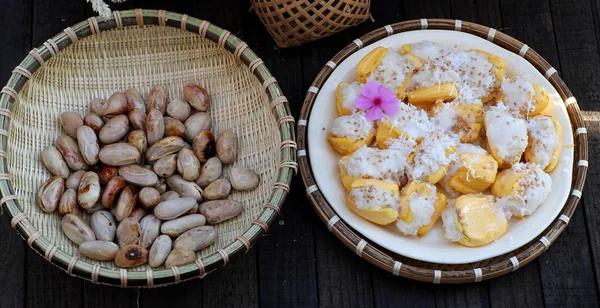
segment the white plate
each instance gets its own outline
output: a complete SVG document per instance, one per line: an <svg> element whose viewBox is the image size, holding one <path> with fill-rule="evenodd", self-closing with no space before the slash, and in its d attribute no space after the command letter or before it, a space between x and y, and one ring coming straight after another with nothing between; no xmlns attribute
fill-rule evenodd
<svg viewBox="0 0 600 308"><path fill-rule="evenodd" d="M351 55L336 68L320 90L312 108L308 124L308 146L312 170L319 189L332 207L343 221L367 238L391 251L410 258L434 263L455 264L475 262L501 255L521 247L539 235L559 214L568 197L572 178L573 140L570 122L565 106L557 92L541 73L537 71L534 66L521 57L490 42L470 34L455 31L439 30L420 30L396 34L372 44ZM404 44L414 43L425 40L456 45L461 49L480 49L501 57L507 62L509 74L523 73L535 82L544 87L551 97L551 103L544 113L552 116L559 121L563 128L563 147L559 164L551 173L553 184L552 191L546 202L539 207L534 214L524 219L511 218L507 233L498 240L483 247L470 248L445 240L441 218L425 237L403 236L394 225L383 227L371 223L352 212L345 204L345 191L340 180L338 162L342 155L334 151L327 141L326 137L337 114L335 104L335 90L340 81L351 82L357 80L356 65L365 55L377 46L381 46L398 50Z"/></svg>

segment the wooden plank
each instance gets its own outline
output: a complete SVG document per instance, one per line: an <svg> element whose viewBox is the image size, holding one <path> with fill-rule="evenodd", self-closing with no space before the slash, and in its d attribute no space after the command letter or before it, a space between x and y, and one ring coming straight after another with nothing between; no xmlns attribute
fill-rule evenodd
<svg viewBox="0 0 600 308"><path fill-rule="evenodd" d="M543 299L542 288L539 273L539 262L535 261L530 263L513 273L502 276L489 282L490 290L490 299L491 307L500 307L504 308L519 307L542 307L544 304Z"/></svg>
<svg viewBox="0 0 600 308"><path fill-rule="evenodd" d="M410 307L436 307L436 290L440 287L432 284L414 281L398 277L377 268L372 264L374 306L379 308Z"/></svg>
<svg viewBox="0 0 600 308"><path fill-rule="evenodd" d="M479 283L458 285L459 286L444 285L436 286L436 307L440 308L447 307L470 307L468 308L486 307L490 307L488 287L489 281Z"/></svg>
<svg viewBox="0 0 600 308"><path fill-rule="evenodd" d="M404 15L404 20L418 19L423 18L451 18L452 14L451 3L447 0L438 1L434 0L403 0L404 7L403 11Z"/></svg>
<svg viewBox="0 0 600 308"><path fill-rule="evenodd" d="M541 270L546 306L598 306L598 284L599 270L591 257L600 258L600 239L596 230L599 223L597 199L590 188L597 184L597 179L592 176L597 171L592 164L583 200L566 230L552 246L550 250L540 258ZM550 1L551 11L561 69L561 76L577 98L582 109L590 111L599 111L599 106L595 103L600 96L600 78L597 74L597 69L600 65L600 59L596 37L596 27L589 1ZM590 140L589 145L593 145L593 135L589 134ZM590 151L592 161L596 152Z"/></svg>
<svg viewBox="0 0 600 308"><path fill-rule="evenodd" d="M167 287L163 287L152 289L147 289L141 290L142 296L140 302L144 304L141 306L145 308L152 307L202 307L203 295L201 288L201 284L199 279L195 279ZM215 272L216 276L221 273Z"/></svg>
<svg viewBox="0 0 600 308"><path fill-rule="evenodd" d="M469 0L456 0L451 3L452 18L478 23L490 27L498 29L502 28L502 20L500 12L500 4L498 0L485 1Z"/></svg>
<svg viewBox="0 0 600 308"><path fill-rule="evenodd" d="M0 247L4 247L0 251L0 291L0 307L23 307L25 301L26 253L27 245L14 229L12 229L9 222L10 218L8 214L4 212L0 226ZM0 58L0 87L4 86L10 77L12 71L20 62L31 48L31 20L32 0L9 0L3 2L3 8L0 12L0 29L6 29L3 33L3 52Z"/></svg>
<svg viewBox="0 0 600 308"><path fill-rule="evenodd" d="M202 306L206 308L211 307L259 307L258 279L256 267L257 249L252 250L232 260L231 264L221 268L216 272L208 276L202 280L202 291L203 297Z"/></svg>
<svg viewBox="0 0 600 308"><path fill-rule="evenodd" d="M84 284L84 289L83 293L84 295L82 307L103 307L126 308L140 307L140 303L142 302L140 291L135 289L122 288L111 286L97 285L86 281Z"/></svg>

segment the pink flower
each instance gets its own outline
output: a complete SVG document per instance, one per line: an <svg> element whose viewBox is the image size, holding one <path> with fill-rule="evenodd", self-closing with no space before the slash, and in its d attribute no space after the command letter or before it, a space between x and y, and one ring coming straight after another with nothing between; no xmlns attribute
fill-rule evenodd
<svg viewBox="0 0 600 308"><path fill-rule="evenodd" d="M382 118L384 115L391 116L395 115L399 109L398 99L394 93L380 84L373 82L368 82L361 87L361 94L355 101L355 106L361 110L367 110L365 117L369 120L376 120Z"/></svg>

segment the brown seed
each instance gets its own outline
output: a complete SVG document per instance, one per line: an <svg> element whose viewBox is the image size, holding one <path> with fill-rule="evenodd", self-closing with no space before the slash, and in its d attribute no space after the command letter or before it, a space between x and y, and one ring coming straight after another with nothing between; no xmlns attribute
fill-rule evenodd
<svg viewBox="0 0 600 308"><path fill-rule="evenodd" d="M117 227L117 223L115 219L112 214L105 210L101 210L92 214L90 220L90 228L94 231L97 240L113 241L115 237Z"/></svg>
<svg viewBox="0 0 600 308"><path fill-rule="evenodd" d="M208 130L203 130L198 133L198 135L194 138L192 146L194 153L200 162L203 163L207 162L209 158L215 156L216 152L216 146L215 139L212 133Z"/></svg>
<svg viewBox="0 0 600 308"><path fill-rule="evenodd" d="M184 148L185 142L181 138L174 136L169 136L171 137L166 137L159 140L149 148L146 154L146 157L149 162L153 162L161 158L171 154L175 153Z"/></svg>
<svg viewBox="0 0 600 308"><path fill-rule="evenodd" d="M140 222L141 231L139 241L140 245L147 248L151 246L155 239L159 236L160 232L161 220L152 214L149 214L142 218Z"/></svg>
<svg viewBox="0 0 600 308"><path fill-rule="evenodd" d="M223 164L230 164L236 160L237 156L238 146L238 142L236 134L231 130L225 130L218 135L216 142L216 151L217 155Z"/></svg>
<svg viewBox="0 0 600 308"><path fill-rule="evenodd" d="M107 165L103 165L98 173L99 178L102 185L106 185L109 181L117 175L118 171L119 170L115 167Z"/></svg>
<svg viewBox="0 0 600 308"><path fill-rule="evenodd" d="M132 212L129 216L129 218L131 218L138 222L140 222L142 218L148 214L143 208L139 207L135 207Z"/></svg>
<svg viewBox="0 0 600 308"><path fill-rule="evenodd" d="M124 92L125 97L126 95L127 103L127 108L128 110L139 109L143 111L145 111L145 104L143 99L137 90L133 89L129 89Z"/></svg>
<svg viewBox="0 0 600 308"><path fill-rule="evenodd" d="M147 262L148 256L148 250L140 245L127 245L119 250L116 255L114 260L115 264L119 267L126 268L130 268L141 265Z"/></svg>
<svg viewBox="0 0 600 308"><path fill-rule="evenodd" d="M104 146L100 151L99 156L100 161L104 164L112 166L121 166L138 163L141 159L141 153L139 149L134 145L126 142L120 142Z"/></svg>
<svg viewBox="0 0 600 308"><path fill-rule="evenodd" d="M184 124L180 121L176 119L169 117L164 117L165 135L166 136L177 136L181 138L185 138L185 128Z"/></svg>
<svg viewBox="0 0 600 308"><path fill-rule="evenodd" d="M216 240L217 236L216 230L211 226L201 226L189 230L180 235L175 241L173 245L174 249L188 249L193 251L197 251L202 249L210 245Z"/></svg>
<svg viewBox="0 0 600 308"><path fill-rule="evenodd" d="M84 125L79 127L77 131L77 140L79 149L82 156L85 162L90 165L94 165L98 162L99 146L97 137L93 129L89 127Z"/></svg>
<svg viewBox="0 0 600 308"><path fill-rule="evenodd" d="M229 170L229 178L234 189L241 191L246 191L251 190L257 187L260 182L260 178L258 174L252 170L248 168L235 166Z"/></svg>
<svg viewBox="0 0 600 308"><path fill-rule="evenodd" d="M84 125L91 127L97 135L99 133L104 125L104 121L103 120L99 115L92 113L87 113L83 120Z"/></svg>
<svg viewBox="0 0 600 308"><path fill-rule="evenodd" d="M77 216L73 214L67 214L61 219L61 224L62 230L68 238L76 244L79 245L84 242L96 240L95 234L89 226L82 220Z"/></svg>
<svg viewBox="0 0 600 308"><path fill-rule="evenodd" d="M120 141L126 135L129 130L129 121L126 115L117 115L109 120L102 128L98 136L100 141L104 144L111 144Z"/></svg>
<svg viewBox="0 0 600 308"><path fill-rule="evenodd" d="M77 130L79 127L84 125L82 118L80 114L76 112L63 112L60 116L60 122L67 135L73 138L77 138Z"/></svg>
<svg viewBox="0 0 600 308"><path fill-rule="evenodd" d="M84 209L88 214L92 214L102 210L105 209L101 203L102 202L97 202L96 204L89 208Z"/></svg>
<svg viewBox="0 0 600 308"><path fill-rule="evenodd" d="M138 165L128 165L119 167L119 175L127 182L138 186L147 187L155 186L159 183L158 176L151 170L149 170Z"/></svg>
<svg viewBox="0 0 600 308"><path fill-rule="evenodd" d="M61 215L72 214L78 215L79 211L79 206L77 202L77 192L73 189L67 189L62 195L59 202L58 210Z"/></svg>
<svg viewBox="0 0 600 308"><path fill-rule="evenodd" d="M163 86L155 85L150 91L148 98L148 114L153 109L159 110L161 114L164 114L166 109L168 94L167 90Z"/></svg>
<svg viewBox="0 0 600 308"><path fill-rule="evenodd" d="M172 101L167 105L166 112L169 116L182 122L184 122L190 115L191 110L190 106L187 102L177 99L176 99Z"/></svg>
<svg viewBox="0 0 600 308"><path fill-rule="evenodd" d="M230 182L226 179L218 179L209 185L203 190L203 194L204 198L210 200L214 200L223 199L227 197L231 191L231 186Z"/></svg>
<svg viewBox="0 0 600 308"><path fill-rule="evenodd" d="M211 201L205 202L200 205L200 213L206 217L208 223L212 224L216 224L235 217L240 214L243 210L243 204L240 202L232 200L217 200L215 201Z"/></svg>
<svg viewBox="0 0 600 308"><path fill-rule="evenodd" d="M156 109L150 109L147 119L146 125L147 139L148 145L152 145L159 140L163 138L165 129L164 123L164 119L162 113Z"/></svg>
<svg viewBox="0 0 600 308"><path fill-rule="evenodd" d="M127 139L127 141L135 146L136 146L141 153L146 153L147 149L147 140L145 132L142 130L135 130L130 133ZM140 158L140 162L142 161Z"/></svg>
<svg viewBox="0 0 600 308"><path fill-rule="evenodd" d="M99 115L100 115L104 104L106 103L106 100L99 98L94 98L96 99L92 99L88 104L88 108L89 112Z"/></svg>
<svg viewBox="0 0 600 308"><path fill-rule="evenodd" d="M51 213L55 211L59 204L59 202L64 191L64 181L61 177L57 176L53 176L43 184L38 192L37 197L37 201L38 205L44 212Z"/></svg>
<svg viewBox="0 0 600 308"><path fill-rule="evenodd" d="M96 240L98 241L91 241L82 243L79 248L80 253L90 258L97 260L106 261L113 260L119 248L116 244L108 241Z"/></svg>
<svg viewBox="0 0 600 308"><path fill-rule="evenodd" d="M85 209L88 209L94 206L98 202L100 198L101 188L99 178L95 172L89 171L82 177L77 193L78 202L81 207Z"/></svg>
<svg viewBox="0 0 600 308"><path fill-rule="evenodd" d="M184 99L194 108L199 111L206 111L210 106L210 97L205 89L195 84L190 83L190 84L185 85L183 92L184 94Z"/></svg>
<svg viewBox="0 0 600 308"><path fill-rule="evenodd" d="M167 185L173 190L177 192L180 196L185 197L191 197L198 201L202 201L202 190L196 183L191 181L187 181L179 175L175 174L167 179Z"/></svg>
<svg viewBox="0 0 600 308"><path fill-rule="evenodd" d="M180 198L180 196L177 192L170 190L172 191L166 191L165 193L161 194L160 201L161 202L170 200Z"/></svg>
<svg viewBox="0 0 600 308"><path fill-rule="evenodd" d="M168 177L174 174L177 169L177 154L170 154L156 161L153 166L153 169L158 176L163 177Z"/></svg>
<svg viewBox="0 0 600 308"><path fill-rule="evenodd" d="M85 162L79 148L77 141L70 137L65 135L57 137L56 143L56 147L61 154L65 160L70 169L75 171L80 170L85 170L89 168L89 167Z"/></svg>
<svg viewBox="0 0 600 308"><path fill-rule="evenodd" d="M127 110L127 98L122 92L117 92L110 96L110 97L103 106L100 115L106 117L111 117L125 113Z"/></svg>
<svg viewBox="0 0 600 308"><path fill-rule="evenodd" d="M151 209L155 207L159 202L160 204L160 197L161 197L159 193L155 188L149 187L145 187L139 191L139 199L140 203L143 207L147 209Z"/></svg>
<svg viewBox="0 0 600 308"><path fill-rule="evenodd" d="M201 170L201 173L199 177L195 182L202 188L206 187L211 183L221 177L222 173L222 164L218 157L212 157L204 164Z"/></svg>
<svg viewBox="0 0 600 308"><path fill-rule="evenodd" d="M61 178L65 179L69 177L69 169L67 164L63 158L61 154L55 147L51 146L47 146L42 152L40 156L42 162L46 167L51 174L56 176L60 176Z"/></svg>
<svg viewBox="0 0 600 308"><path fill-rule="evenodd" d="M72 189L77 190L79 186L82 177L85 175L86 171L82 170L79 170L70 175L67 179L65 183L65 188L68 189Z"/></svg>
<svg viewBox="0 0 600 308"><path fill-rule="evenodd" d="M186 141L192 142L198 133L203 130L210 130L212 126L212 120L209 112L199 112L192 115L186 120L184 124L186 129Z"/></svg>
<svg viewBox="0 0 600 308"><path fill-rule="evenodd" d="M136 108L128 112L128 119L132 127L136 130L146 130L146 126L147 116L142 110Z"/></svg>
<svg viewBox="0 0 600 308"><path fill-rule="evenodd" d="M177 169L182 178L188 181L192 181L198 178L200 174L200 163L198 159L192 150L187 149L183 148L178 152L177 161Z"/></svg>
<svg viewBox="0 0 600 308"><path fill-rule="evenodd" d="M116 231L117 242L120 248L132 244L139 244L139 239L141 232L141 226L138 222L131 218L126 218L118 224Z"/></svg>
<svg viewBox="0 0 600 308"><path fill-rule="evenodd" d="M112 208L115 203L117 197L121 191L126 185L125 180L119 176L115 176L106 185L102 195L101 201L102 205L106 208Z"/></svg>
<svg viewBox="0 0 600 308"><path fill-rule="evenodd" d="M137 202L137 196L138 196L136 187L132 185L128 185L122 190L118 200L115 207L115 217L118 221L122 221L130 215L133 209Z"/></svg>
<svg viewBox="0 0 600 308"><path fill-rule="evenodd" d="M176 266L180 266L194 262L196 258L196 254L194 251L187 249L173 249L169 254L165 262L164 263L166 268L170 268Z"/></svg>

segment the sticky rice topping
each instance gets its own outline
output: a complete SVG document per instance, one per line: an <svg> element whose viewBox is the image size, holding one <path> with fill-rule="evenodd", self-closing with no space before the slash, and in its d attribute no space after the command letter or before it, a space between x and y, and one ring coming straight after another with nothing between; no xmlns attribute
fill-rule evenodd
<svg viewBox="0 0 600 308"><path fill-rule="evenodd" d="M428 195L419 194L414 192L408 196L409 200L408 201L411 210L413 214L412 221L408 223L400 219L396 224L397 228L404 234L409 235L417 235L418 229L423 226L427 225L431 222L435 207L434 205L437 200L436 189L434 185L427 183L423 183L429 187L430 191Z"/></svg>
<svg viewBox="0 0 600 308"><path fill-rule="evenodd" d="M354 82L350 84L343 84L340 88L340 92L343 98L342 106L346 109L352 111L356 111L355 101L357 97L361 95L361 90L362 84L358 82Z"/></svg>
<svg viewBox="0 0 600 308"><path fill-rule="evenodd" d="M420 139L437 129L433 123L430 120L426 111L418 108L412 105L400 102L398 113L392 117L387 117L382 120L391 120L392 126L399 129L403 134L412 139Z"/></svg>
<svg viewBox="0 0 600 308"><path fill-rule="evenodd" d="M502 101L509 110L525 113L535 110L535 107L532 103L534 92L533 82L527 80L524 76L520 75L507 79L505 79L501 86L501 91L503 95Z"/></svg>
<svg viewBox="0 0 600 308"><path fill-rule="evenodd" d="M511 170L522 176L518 182L518 190L516 194L504 197L499 199L499 204L505 211L508 217L512 215L522 216L531 215L547 198L551 192L552 186L552 180L549 174L544 172L539 165L532 163L518 163L512 165Z"/></svg>
<svg viewBox="0 0 600 308"><path fill-rule="evenodd" d="M523 119L518 118L515 114L508 109L500 101L497 106L492 107L485 113L486 125L486 132L487 140L491 147L497 150L498 156L504 160L518 160L526 148L528 143L527 128L527 122Z"/></svg>
<svg viewBox="0 0 600 308"><path fill-rule="evenodd" d="M459 98L469 100L480 100L488 95L498 86L499 82L496 78L494 66L490 63L486 55L482 53L474 51L465 51L459 50L455 47L450 47L435 43L424 41L412 45L412 49L415 55L426 61L422 69L415 73L409 83L409 88L414 89L422 87L429 87L443 83L452 83L459 89Z"/></svg>
<svg viewBox="0 0 600 308"><path fill-rule="evenodd" d="M399 183L403 182L406 163L408 152L392 149L380 150L380 149L363 146L353 153L347 159L339 162L345 167L346 171L350 176L358 178L370 178Z"/></svg>
<svg viewBox="0 0 600 308"><path fill-rule="evenodd" d="M350 191L349 195L354 201L358 209L368 209L377 210L387 208L397 209L400 200L399 196L395 195L391 191L383 189L377 186L364 186L362 187L354 188Z"/></svg>
<svg viewBox="0 0 600 308"><path fill-rule="evenodd" d="M544 116L529 119L528 126L530 141L527 148L534 154L536 161L540 166L542 168L546 168L553 159L553 152L559 145L559 136L555 128L552 118Z"/></svg>
<svg viewBox="0 0 600 308"><path fill-rule="evenodd" d="M416 151L414 160L407 169L407 175L410 180L426 181L429 177L439 170L443 166L448 166L455 158L455 154L447 154L447 150L458 145L460 141L446 134L434 132L424 138L421 144Z"/></svg>
<svg viewBox="0 0 600 308"><path fill-rule="evenodd" d="M344 116L339 117L334 120L331 132L332 132L334 136L347 138L352 139L363 139L375 131L374 122L370 121L365 117L365 112L357 112L350 115Z"/></svg>
<svg viewBox="0 0 600 308"><path fill-rule="evenodd" d="M395 93L400 86L405 82L407 75L414 72L415 68L407 58L388 48L388 51L381 61L377 69L371 73L367 80L369 82L377 82L382 85L391 90Z"/></svg>

